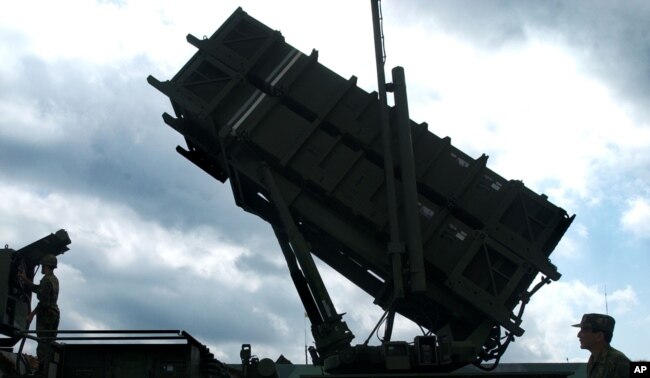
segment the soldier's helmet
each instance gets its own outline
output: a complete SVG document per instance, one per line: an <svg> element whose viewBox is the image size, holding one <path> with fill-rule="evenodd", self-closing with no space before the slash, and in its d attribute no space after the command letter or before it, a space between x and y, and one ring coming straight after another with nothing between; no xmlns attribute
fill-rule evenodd
<svg viewBox="0 0 650 378"><path fill-rule="evenodd" d="M592 313L590 314L584 314L580 323L578 324L574 324L573 327L587 328L593 331L600 331L608 333L613 334L614 329L615 325L615 319L608 315Z"/></svg>
<svg viewBox="0 0 650 378"><path fill-rule="evenodd" d="M51 254L47 254L42 257L41 262L40 260L41 265L45 265L50 266L53 268L57 268L57 257Z"/></svg>

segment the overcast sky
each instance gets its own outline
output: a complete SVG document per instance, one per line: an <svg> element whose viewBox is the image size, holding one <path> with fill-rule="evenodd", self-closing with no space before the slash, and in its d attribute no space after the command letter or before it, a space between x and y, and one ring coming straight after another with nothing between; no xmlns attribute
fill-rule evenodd
<svg viewBox="0 0 650 378"><path fill-rule="evenodd" d="M304 362L304 313L269 225L235 206L229 186L218 182L174 152L182 137L162 122L161 114L172 110L167 98L145 82L149 73L161 80L170 79L196 51L185 39L186 34L209 37L238 6L270 27L281 31L287 42L305 53L319 49L319 61L344 77L357 76L359 86L371 92L376 86L369 1L234 1L110 0L0 1L0 243L17 249L63 227L72 239L71 249L59 261L61 329L184 329L204 343L224 362L237 362L241 343L251 343L255 354L276 359L280 352L295 362ZM550 258L564 276L535 295L524 315L525 334L509 347L503 362L587 361L588 352L580 350L573 325L586 312L608 312L618 320L613 345L634 359L650 359L647 342L650 338L650 32L650 4L645 1L383 1L388 71L397 64L405 67L412 120L428 123L433 134L451 137L454 145L474 157L489 154L488 167L509 179L519 179L577 218ZM339 311L362 344L381 314L371 298L325 267L322 274ZM409 341L414 336L412 325L400 321L397 335Z"/></svg>

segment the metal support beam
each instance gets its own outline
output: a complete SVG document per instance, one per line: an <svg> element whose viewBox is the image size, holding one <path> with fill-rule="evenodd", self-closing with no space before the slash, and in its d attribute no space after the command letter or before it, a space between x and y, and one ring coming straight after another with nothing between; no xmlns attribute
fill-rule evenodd
<svg viewBox="0 0 650 378"><path fill-rule="evenodd" d="M402 256L404 252L404 246L400 239L397 211L397 204L394 174L394 165L392 155L390 126L388 113L383 51L382 35L379 6L379 0L371 0L373 26L379 100L379 117L382 139L387 200L387 204L389 228L389 244L387 249L391 262L393 270L393 276L394 294L395 298L404 298L404 286L402 274Z"/></svg>
<svg viewBox="0 0 650 378"><path fill-rule="evenodd" d="M270 199L276 210L280 223L281 229L286 236L282 235L278 238L289 265L289 269L294 271L294 280L306 310L312 321L312 332L319 356L315 356L318 362L325 360L338 361L339 353L350 348L350 343L354 336L342 319L342 315L337 314L332 301L311 255L310 247L297 226L274 178L270 167L263 162L260 166L261 175L269 193ZM302 273L296 272L298 264Z"/></svg>
<svg viewBox="0 0 650 378"><path fill-rule="evenodd" d="M290 247L302 270L309 287L316 300L315 301L322 318L325 320L334 319L337 315L333 303L318 271L310 252L310 247L298 229L295 223L276 183L270 168L267 164L262 163L261 167L261 172L266 185L271 197L271 201L275 207L288 238Z"/></svg>
<svg viewBox="0 0 650 378"><path fill-rule="evenodd" d="M398 65L392 71L396 117L396 126L399 144L401 176L403 188L405 218L405 236L409 260L411 291L416 292L422 292L426 290L426 282L422 244L421 230L419 218L418 197L413 150L404 69Z"/></svg>
<svg viewBox="0 0 650 378"><path fill-rule="evenodd" d="M305 309L305 311L312 325L318 325L324 322L319 310L315 300L310 292L308 283L300 269L289 243L288 236L276 227L274 225L273 229L287 263L290 273L290 275Z"/></svg>
<svg viewBox="0 0 650 378"><path fill-rule="evenodd" d="M392 337L392 333L394 324L395 312L394 308L391 307L388 314L386 318L386 322L385 327L383 342L390 342Z"/></svg>

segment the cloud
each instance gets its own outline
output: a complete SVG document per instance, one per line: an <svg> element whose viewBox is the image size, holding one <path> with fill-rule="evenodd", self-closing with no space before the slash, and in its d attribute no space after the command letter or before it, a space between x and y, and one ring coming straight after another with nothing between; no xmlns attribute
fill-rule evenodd
<svg viewBox="0 0 650 378"><path fill-rule="evenodd" d="M171 108L167 99L146 83L145 77L156 64L144 57L137 57L122 64L107 66L95 66L79 61L63 61L48 63L38 57L27 55L20 58L22 67L6 78L0 97L0 108L6 116L0 122L0 177L7 182L22 182L46 192L62 191L76 193L86 193L131 207L142 216L176 226L205 224L220 225L228 229L227 237L235 239L267 229L266 225L255 217L245 214L233 204L229 186L220 184L176 153L173 147L184 143L182 137L162 123L160 115ZM192 208L212 211L186 211Z"/></svg>
<svg viewBox="0 0 650 378"><path fill-rule="evenodd" d="M618 314L623 314L627 313L633 309L638 303L636 292L629 285L624 289L615 291L608 296L608 302L612 302L613 313Z"/></svg>
<svg viewBox="0 0 650 378"><path fill-rule="evenodd" d="M574 261L584 256L585 251L584 245L588 240L588 234L587 227L581 223L573 224L569 232L564 236L559 244L553 252L553 259L566 259L570 261Z"/></svg>
<svg viewBox="0 0 650 378"><path fill-rule="evenodd" d="M23 219L37 216L41 225L48 225L52 228L66 228L75 242L92 249L78 253L90 253L106 270L126 272L133 274L141 267L149 267L185 271L191 277L202 277L211 281L216 285L244 288L249 291L256 291L259 287L258 277L243 277L236 266L236 261L242 256L248 253L245 247L229 244L222 239L218 230L205 226L183 231L163 228L159 224L141 219L133 210L120 204L107 202L95 198L74 195L67 197L57 194L35 195L35 188L20 188L3 185L2 190L5 205L1 209L7 216ZM79 269L62 270L69 272L78 280L81 278Z"/></svg>
<svg viewBox="0 0 650 378"><path fill-rule="evenodd" d="M650 6L647 2L636 0L623 3L613 3L601 0L592 2L588 5L558 1L549 1L541 3L526 3L509 0L498 1L498 5L468 1L440 1L434 2L417 0L402 3L398 6L391 6L386 18L394 17L398 22L421 25L431 30L440 30L487 50L497 51L519 45L541 35L544 39L570 46L573 54L579 58L582 65L602 81L609 83L615 91L613 95L627 102L638 116L647 117L650 99L647 91L650 81L650 74L644 64L650 57L650 36L646 31L645 22L650 16Z"/></svg>
<svg viewBox="0 0 650 378"><path fill-rule="evenodd" d="M10 32L18 30L23 33L23 45L43 59L49 62L60 60L79 60L95 64L116 64L133 56L145 53L158 56L163 60L180 62L179 52L187 52L192 49L183 41L182 32L176 29L173 21L173 12L179 9L173 2L134 2L128 1L121 5L109 2L90 2L75 0L66 0L55 5L47 3L39 4L39 11L34 13L33 4L25 3L7 4L3 9L3 14L0 18L1 28ZM165 44L176 46L175 57L167 50L159 48Z"/></svg>
<svg viewBox="0 0 650 378"><path fill-rule="evenodd" d="M627 231L640 238L645 238L650 237L650 200L640 197L628 201L628 207L623 214L620 221L624 230Z"/></svg>

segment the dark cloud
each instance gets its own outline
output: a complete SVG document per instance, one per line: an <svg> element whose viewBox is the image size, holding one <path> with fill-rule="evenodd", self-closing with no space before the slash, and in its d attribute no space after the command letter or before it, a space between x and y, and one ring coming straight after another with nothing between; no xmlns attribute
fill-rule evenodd
<svg viewBox="0 0 650 378"><path fill-rule="evenodd" d="M639 0L616 2L602 0L586 2L569 2L557 0L540 2L508 0L490 1L461 0L457 1L412 1L386 4L385 18L415 24L421 24L431 29L458 36L486 49L499 49L520 43L535 35L562 41L570 47L582 66L603 81L610 84L615 91L613 95L630 103L638 117L650 117L650 91L650 29L647 25L650 18L650 3ZM386 39L390 44L390 34Z"/></svg>
<svg viewBox="0 0 650 378"><path fill-rule="evenodd" d="M279 244L275 251L263 251L266 253L261 253L257 252L250 255L244 255L237 259L235 266L243 272L262 275L284 276L288 274L288 268L284 266L279 266L276 259L272 259L268 255L276 256L276 254L280 254L279 248Z"/></svg>
<svg viewBox="0 0 650 378"><path fill-rule="evenodd" d="M5 137L0 140L0 176L7 180L26 182L45 191L62 190L75 193L84 193L127 205L144 217L168 225L187 227L203 224L221 226L227 230L226 236L239 241L253 233L266 231L266 224L235 207L229 185L219 183L175 152L175 146L184 142L175 131L164 124L161 118L162 111L171 111L167 98L149 85L145 79L155 65L145 57L137 57L130 61L116 66L92 66L76 61L62 61L47 63L35 56L26 56L19 61L21 69L6 81L0 100L10 103L27 103L37 120L53 119L54 129L52 140L36 144L32 139ZM0 120L0 128L8 130L18 127L36 133L40 125L9 124L7 120ZM34 139L46 138L48 134L34 135Z"/></svg>

